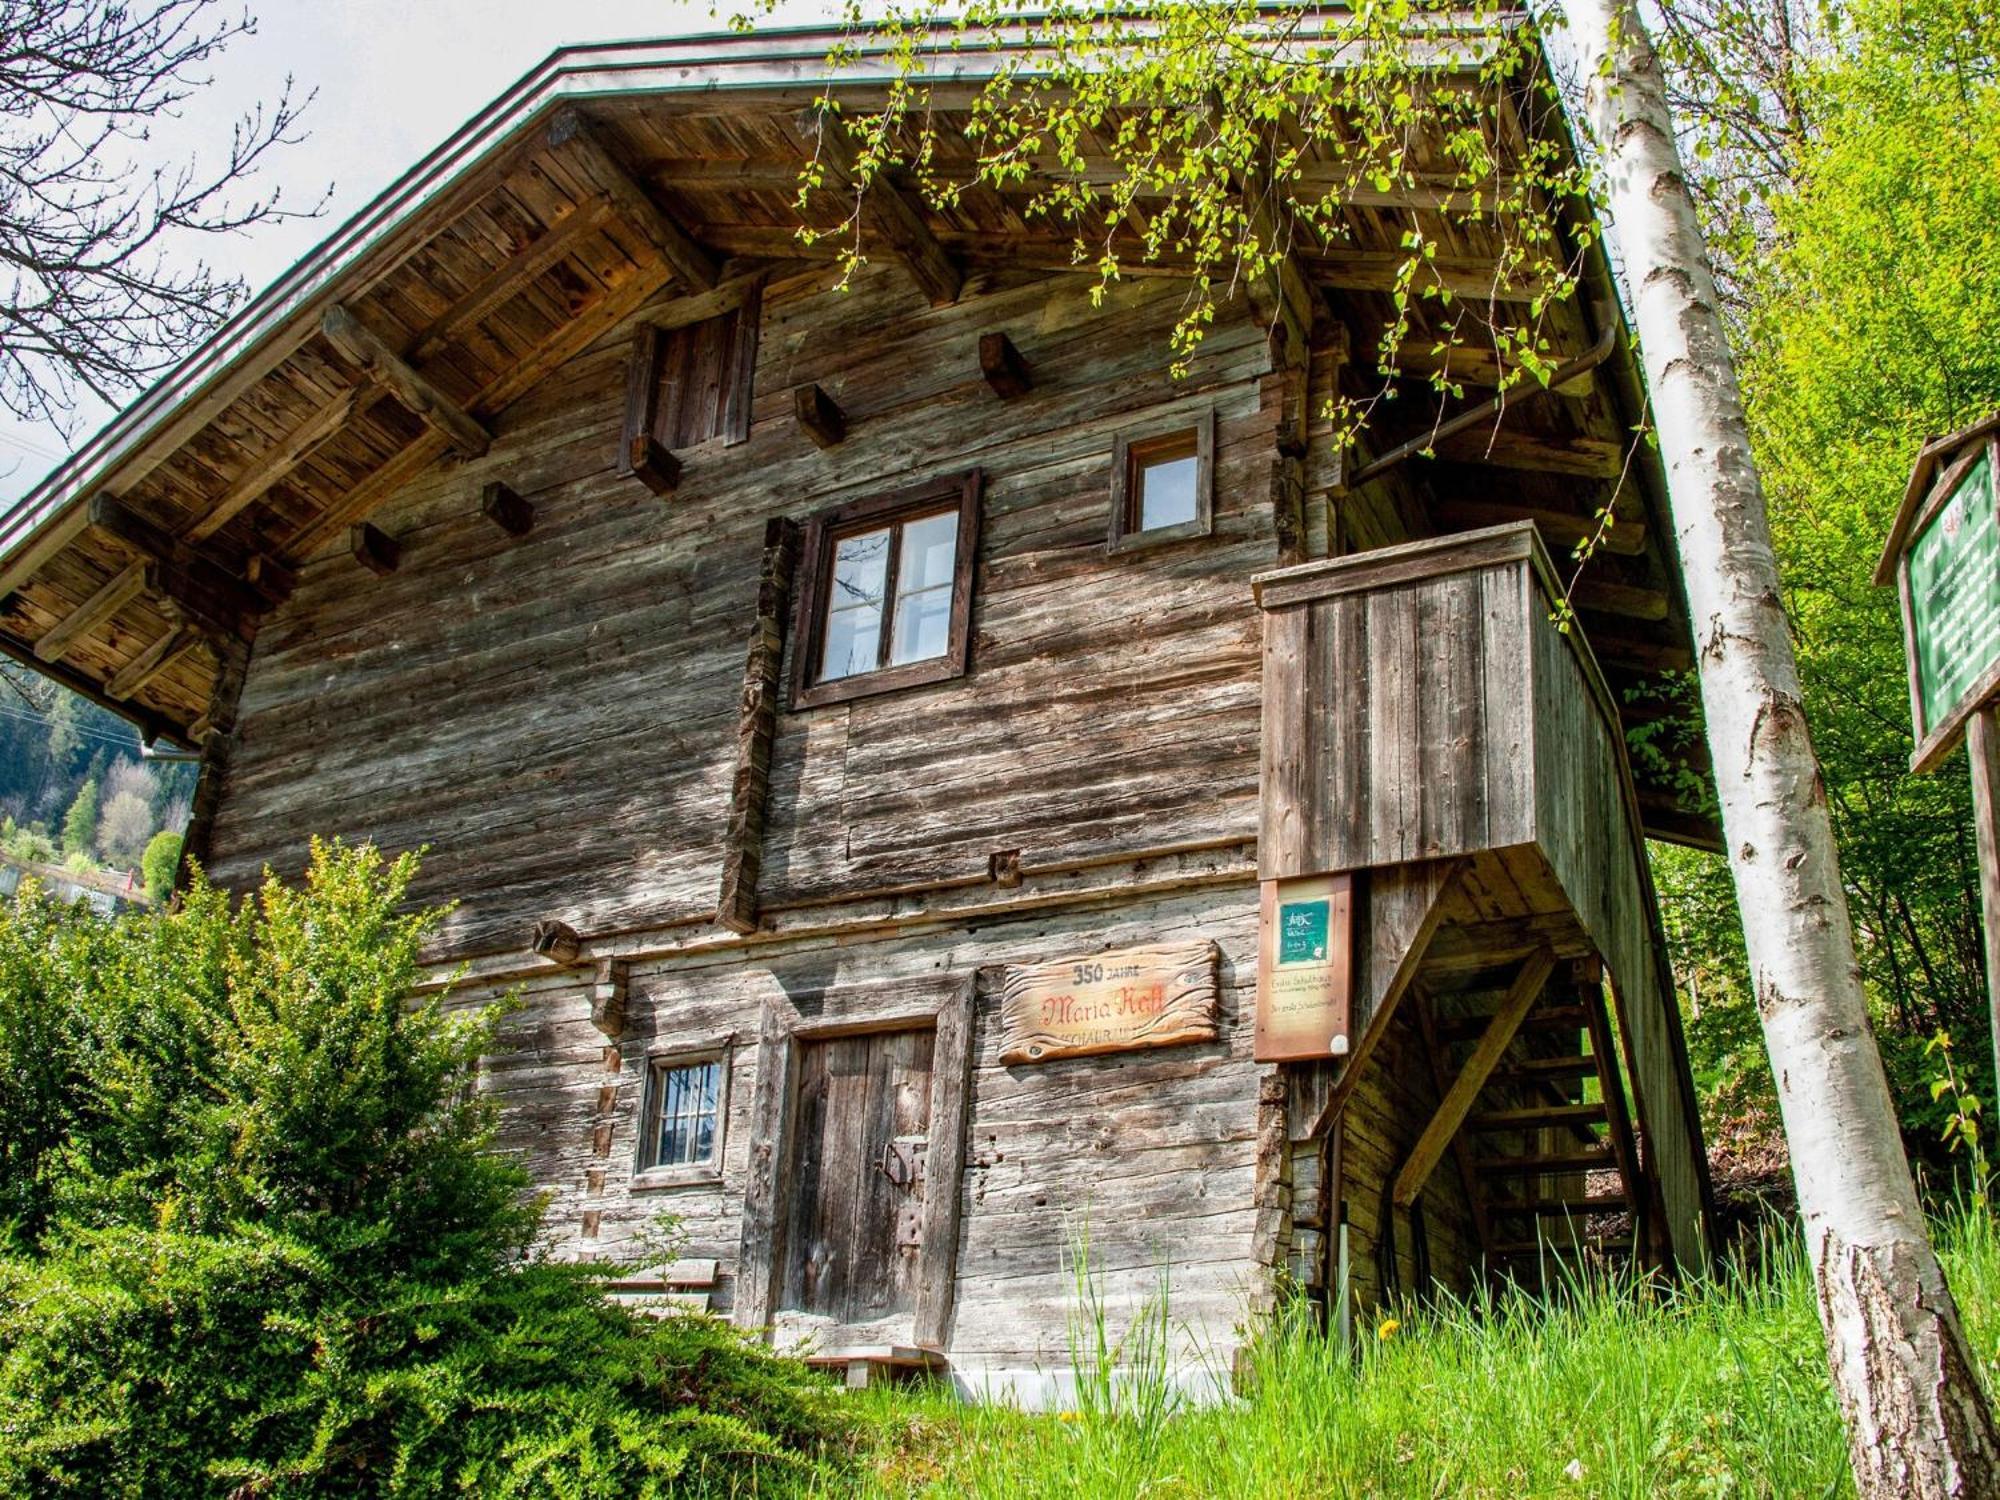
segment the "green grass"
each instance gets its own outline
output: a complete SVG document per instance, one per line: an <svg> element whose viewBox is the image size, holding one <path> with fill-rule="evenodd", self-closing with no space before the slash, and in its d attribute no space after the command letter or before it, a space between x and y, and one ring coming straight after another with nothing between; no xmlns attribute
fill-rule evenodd
<svg viewBox="0 0 2000 1500"><path fill-rule="evenodd" d="M1158 1497L1565 1496L1810 1496L1850 1494L1842 1436L1826 1375L1808 1273L1800 1247L1786 1244L1756 1274L1734 1271L1668 1296L1647 1296L1628 1286L1581 1286L1549 1307L1519 1299L1410 1314L1386 1339L1370 1328L1354 1361L1307 1327L1278 1327L1249 1360L1247 1398L1207 1409L1175 1402L1153 1374L1115 1395L1099 1377L1087 1307L1078 1344L1084 1351L1079 1412L1037 1415L956 1402L945 1390L889 1391L857 1398L865 1434L860 1492L874 1495ZM2000 1367L2000 1239L1989 1216L1953 1215L1938 1227L1948 1271L1989 1390Z"/></svg>

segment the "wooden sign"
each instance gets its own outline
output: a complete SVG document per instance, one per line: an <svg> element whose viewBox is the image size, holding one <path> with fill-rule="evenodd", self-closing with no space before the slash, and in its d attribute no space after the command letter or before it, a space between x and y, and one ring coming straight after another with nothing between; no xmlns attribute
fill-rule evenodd
<svg viewBox="0 0 2000 1500"><path fill-rule="evenodd" d="M1993 695L2000 682L2000 508L1996 508L1995 459L1991 444L1981 444L1971 462L1930 498L1916 519L1899 568L1916 744L1913 769L1929 769L1951 748L1968 714Z"/></svg>
<svg viewBox="0 0 2000 1500"><path fill-rule="evenodd" d="M1353 968L1351 874L1263 881L1261 890L1260 941L1254 1057L1263 1062L1311 1060L1344 1055L1349 1051Z"/></svg>
<svg viewBox="0 0 2000 1500"><path fill-rule="evenodd" d="M1217 950L1214 943L1204 940L1157 947L1126 949L1048 963L1007 967L1002 995L1000 1060L1004 1064L1036 1063L1052 1059L1167 1046L1215 1038L1217 1031Z"/></svg>

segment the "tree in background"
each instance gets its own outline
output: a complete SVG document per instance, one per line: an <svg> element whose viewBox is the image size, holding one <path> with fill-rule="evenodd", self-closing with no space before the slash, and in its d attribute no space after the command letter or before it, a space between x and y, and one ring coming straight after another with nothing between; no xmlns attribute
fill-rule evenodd
<svg viewBox="0 0 2000 1500"><path fill-rule="evenodd" d="M137 793L126 790L116 792L105 802L97 827L96 844L105 861L112 866L129 865L139 858L154 830L153 813L149 802Z"/></svg>
<svg viewBox="0 0 2000 1500"><path fill-rule="evenodd" d="M189 254L191 242L289 216L277 190L257 191L253 179L268 154L294 138L301 106L287 78L274 101L238 120L218 158L159 163L154 134L179 117L208 81L208 70L231 42L255 29L251 18L211 0L0 0L0 257L10 274L0 298L0 402L22 418L61 422L84 391L110 401L162 371L225 318L245 294L242 281Z"/></svg>
<svg viewBox="0 0 2000 1500"><path fill-rule="evenodd" d="M93 845L99 819L99 785L94 777L83 783L69 807L63 821L62 844L63 853L68 857L87 853Z"/></svg>
<svg viewBox="0 0 2000 1500"><path fill-rule="evenodd" d="M145 892L149 900L157 905L163 903L171 896L183 842L183 835L177 831L161 830L147 843L141 861L141 870Z"/></svg>

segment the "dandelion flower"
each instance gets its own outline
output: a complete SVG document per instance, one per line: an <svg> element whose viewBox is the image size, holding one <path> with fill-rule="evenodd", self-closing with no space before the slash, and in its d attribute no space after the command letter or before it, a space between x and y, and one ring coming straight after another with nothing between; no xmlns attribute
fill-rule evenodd
<svg viewBox="0 0 2000 1500"><path fill-rule="evenodd" d="M1400 1321L1394 1318L1387 1318L1378 1326L1377 1335L1379 1340L1388 1340L1400 1329Z"/></svg>

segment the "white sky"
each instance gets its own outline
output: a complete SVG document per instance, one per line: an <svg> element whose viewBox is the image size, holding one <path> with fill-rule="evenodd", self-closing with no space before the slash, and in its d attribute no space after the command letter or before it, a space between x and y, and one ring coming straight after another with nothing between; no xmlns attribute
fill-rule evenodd
<svg viewBox="0 0 2000 1500"><path fill-rule="evenodd" d="M216 65L213 86L191 102L174 145L195 137L210 140L260 99L275 98L288 72L303 92L319 90L304 119L309 139L274 156L263 180L284 186L286 200L309 203L331 185L326 214L317 219L290 221L202 246L212 261L239 270L254 292L263 288L464 121L561 45L723 30L729 13L751 7L745 0L727 0L719 17L704 0L251 0L259 34L235 43ZM0 412L0 501L15 499L108 419L110 410L95 406L78 412L71 434L22 424ZM825 18L833 8L823 0L782 0L771 24L799 24Z"/></svg>

